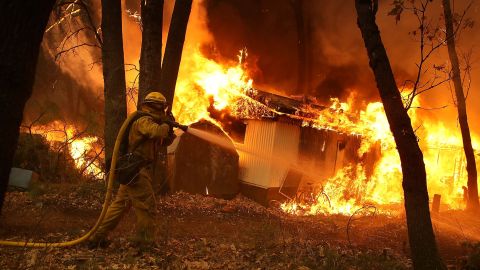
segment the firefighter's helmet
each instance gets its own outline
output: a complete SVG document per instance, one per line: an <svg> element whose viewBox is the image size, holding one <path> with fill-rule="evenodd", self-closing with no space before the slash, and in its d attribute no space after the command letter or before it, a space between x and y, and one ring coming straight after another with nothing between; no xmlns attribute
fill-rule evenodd
<svg viewBox="0 0 480 270"><path fill-rule="evenodd" d="M166 105L166 98L161 93L157 92L150 92L145 98L143 102L145 104L149 103L151 104Z"/></svg>

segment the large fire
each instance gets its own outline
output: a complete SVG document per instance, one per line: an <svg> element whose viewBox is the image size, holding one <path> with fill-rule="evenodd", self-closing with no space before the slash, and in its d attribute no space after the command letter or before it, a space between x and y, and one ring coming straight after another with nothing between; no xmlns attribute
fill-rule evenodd
<svg viewBox="0 0 480 270"><path fill-rule="evenodd" d="M310 116L290 115L302 121L303 125L319 129L326 129L361 136L361 145L357 154L360 158L379 144L381 151L380 158L376 163L372 174L367 177L366 170L362 164L353 164L337 171L336 175L328 179L321 179L322 186L312 188L309 195L293 198L280 206L286 212L299 215L330 214L349 214L366 205L384 207L401 204L403 200L402 175L399 157L381 102L372 102L359 109L355 104L355 94L346 100L332 99L330 104L322 104L328 109L302 108L310 112ZM185 47L172 110L178 121L183 124L190 124L205 119L222 126L220 122L211 116L211 109L226 113L235 118L271 116L277 112L252 98L248 95L255 91L254 83L242 62L246 55L246 50L241 51L238 62L223 63L210 59L202 54L199 49L192 48L192 44L212 42L214 37L205 32L207 21L205 11L197 1L194 5L192 18L198 18L188 23L190 30L186 37L189 42ZM464 207L464 187L466 183L465 157L463 153L461 136L454 123L447 125L419 114L417 110L411 109L409 113L423 152L427 172L430 197L435 193L442 194L442 203L451 209L459 209ZM78 130L72 125L64 125L57 121L44 126L35 126L31 131L38 134L43 134L52 145L59 142L68 145L68 150L77 167L85 173L102 177L103 173L98 159L92 161L87 155L98 152L98 137L88 136L79 136ZM138 31L138 24L125 19L125 26ZM474 149L480 149L479 138L473 133ZM138 74L127 73L127 80L134 83ZM138 61L138 52L134 52L127 63Z"/></svg>
<svg viewBox="0 0 480 270"><path fill-rule="evenodd" d="M326 127L362 135L362 143L357 155L361 156L377 143L381 143L381 157L376 163L373 175L367 179L364 169L360 163L354 167L347 167L341 170L331 179L327 179L321 192L311 195L316 199L307 203L295 200L282 204L282 209L289 213L310 215L322 213L332 213L351 214L358 209L366 205L385 206L399 204L403 201L403 191L401 186L402 176L400 160L381 102L368 103L366 109L355 113L359 117L352 121L341 115L349 112L350 105L346 102L337 107L339 100L332 100L333 106L329 114L333 111L340 117L329 118L322 115L317 124L319 128ZM442 123L434 122L419 117L416 110L410 110L409 113L414 127L418 127L417 134L424 156L427 173L428 188L431 196L436 193L441 194L443 203L450 209L459 209L464 208L464 187L467 181L464 156L460 134L457 129L447 129ZM478 138L474 136L474 147L478 147ZM342 108L341 114L338 108Z"/></svg>
<svg viewBox="0 0 480 270"><path fill-rule="evenodd" d="M355 134L362 137L361 146L357 154L361 157L373 147L380 144L381 156L377 162L372 176L367 178L362 164L348 166L338 171L334 177L322 180L323 186L312 189L311 196L293 199L280 206L285 212L304 215L325 214L349 214L366 205L374 205L380 208L399 204L403 202L402 176L399 156L381 102L368 103L365 108L360 110L353 110L354 95L345 102L333 98L327 109L319 111L312 108L310 110L314 118L305 118L294 115L290 117L303 119L304 124L318 129L330 129L349 134ZM209 111L212 105L216 110L225 111L236 117L243 118L249 114L259 117L274 111L261 103L249 98L248 93L253 90L253 83L241 63L223 65L205 57L198 51L188 59L190 65L188 78L178 82L175 102L172 109L180 122L187 124L203 119L208 119L220 125L217 121L211 118ZM457 129L450 129L439 123L418 115L417 110L411 109L409 113L418 136L420 145L423 151L428 177L428 184L430 195L437 193L442 195L442 203L451 209L459 209L464 207L463 188L466 184L465 163L460 135ZM478 139L474 135L474 147L478 149Z"/></svg>
<svg viewBox="0 0 480 270"><path fill-rule="evenodd" d="M240 98L245 96L245 92L252 88L252 81L242 67L241 63L229 66L225 66L205 57L197 50L185 61L189 62L189 73L188 78L181 80L177 83L173 111L176 116L178 121L184 124L189 124L197 121L203 119L214 121L210 116L208 110L212 102L215 109L220 110L229 109L233 111L233 106L237 106L237 102Z"/></svg>
<svg viewBox="0 0 480 270"><path fill-rule="evenodd" d="M402 176L399 157L381 102L368 103L363 109L352 109L356 97L352 95L345 103L335 98L322 110L306 107L302 109L309 111L310 117L295 115L290 116L303 121L303 125L320 129L329 129L362 137L361 144L357 154L361 157L373 147L380 145L381 155L376 164L372 175L367 177L362 163L348 166L338 171L335 176L329 179L321 179L322 186L313 188L308 196L292 199L282 204L281 208L286 212L299 215L332 214L351 214L365 205L374 205L378 207L384 207L401 204L403 199L403 191L401 186ZM204 56L198 49L182 60L182 65L187 66L188 76L180 76L176 89L173 112L179 122L185 124L190 124L205 118L221 127L221 123L211 117L210 110L224 111L237 118L254 117L260 118L277 112L248 96L254 91L253 82L241 61L237 63L219 63ZM461 138L457 129L448 128L441 123L419 116L416 110L411 109L409 113L414 127L418 127L417 134L424 156L428 177L428 186L430 195L437 193L442 195L442 203L453 209L464 208L463 188L466 184L466 171ZM99 162L86 160L85 155L95 149L96 137L80 136L73 126L63 126L55 122L47 126L34 127L33 132L45 135L50 142L69 142L69 151L77 166L87 174L99 176L103 175ZM474 148L479 149L479 139L473 135ZM244 59L243 54L238 59Z"/></svg>

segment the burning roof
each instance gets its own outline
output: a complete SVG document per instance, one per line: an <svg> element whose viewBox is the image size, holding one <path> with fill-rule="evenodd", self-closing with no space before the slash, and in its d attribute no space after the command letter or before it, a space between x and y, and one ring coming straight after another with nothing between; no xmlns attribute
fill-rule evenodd
<svg viewBox="0 0 480 270"><path fill-rule="evenodd" d="M287 97L267 92L252 88L245 91L245 96L237 100L238 105L236 107L238 111L233 112L241 119L265 119L289 121L291 123L306 126L322 128L322 125L316 126L318 119L329 114L333 117L337 116L342 117L346 117L352 122L355 116L350 114L343 109L342 105L337 99L333 99L333 104L329 107L322 105L315 97L309 96L291 96ZM325 129L335 130L341 132L345 131L331 126L325 125ZM252 110L248 111L252 107L260 107L263 109ZM239 111L247 107L247 112Z"/></svg>

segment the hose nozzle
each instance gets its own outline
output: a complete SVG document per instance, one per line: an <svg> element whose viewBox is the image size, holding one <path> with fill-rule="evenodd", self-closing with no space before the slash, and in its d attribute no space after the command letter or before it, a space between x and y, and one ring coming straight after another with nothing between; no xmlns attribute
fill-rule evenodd
<svg viewBox="0 0 480 270"><path fill-rule="evenodd" d="M174 121L168 120L165 122L172 127L178 128L185 132L187 132L187 131L189 127L186 125L179 124L179 123Z"/></svg>

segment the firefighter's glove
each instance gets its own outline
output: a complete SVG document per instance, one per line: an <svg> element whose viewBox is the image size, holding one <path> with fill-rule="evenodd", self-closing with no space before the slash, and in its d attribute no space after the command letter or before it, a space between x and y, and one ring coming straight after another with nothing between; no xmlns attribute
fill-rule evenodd
<svg viewBox="0 0 480 270"><path fill-rule="evenodd" d="M180 129L185 132L187 132L189 127L187 125L183 125L179 124L178 127Z"/></svg>
<svg viewBox="0 0 480 270"><path fill-rule="evenodd" d="M188 128L188 126L184 125L182 125L174 121L167 120L166 122L169 126L181 129L182 131L187 132Z"/></svg>

